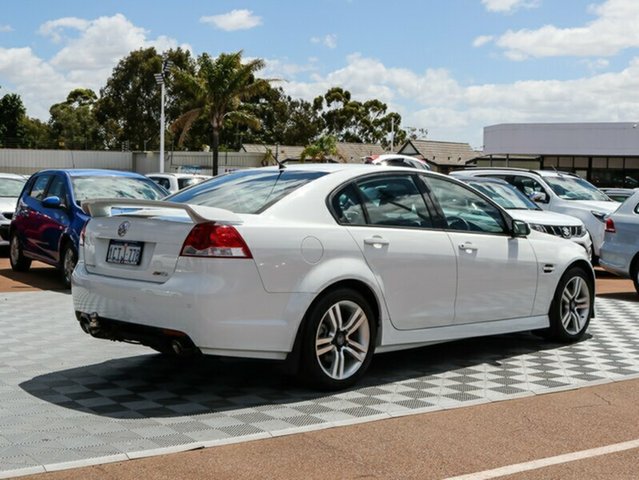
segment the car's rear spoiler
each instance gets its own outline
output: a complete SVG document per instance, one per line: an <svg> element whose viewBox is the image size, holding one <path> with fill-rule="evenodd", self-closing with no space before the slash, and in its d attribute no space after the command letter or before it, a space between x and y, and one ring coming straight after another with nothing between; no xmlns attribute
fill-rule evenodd
<svg viewBox="0 0 639 480"><path fill-rule="evenodd" d="M112 216L112 208L134 208L138 207L139 209L132 212L118 212L118 215L138 215L143 212L151 215L154 211L172 209L185 211L194 223L199 223L214 222L220 224L241 224L242 220L238 215L228 210L212 207L173 202L136 199L116 198L104 198L102 199L87 200L82 202L82 210L92 217L103 217Z"/></svg>

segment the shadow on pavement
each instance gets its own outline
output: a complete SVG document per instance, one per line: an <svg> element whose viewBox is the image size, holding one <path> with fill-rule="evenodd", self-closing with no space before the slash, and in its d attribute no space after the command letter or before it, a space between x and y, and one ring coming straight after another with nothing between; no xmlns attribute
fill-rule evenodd
<svg viewBox="0 0 639 480"><path fill-rule="evenodd" d="M634 291L630 292L619 292L601 293L596 296L599 298L606 298L620 300L630 301L635 302L639 301L639 294Z"/></svg>
<svg viewBox="0 0 639 480"><path fill-rule="evenodd" d="M8 256L9 254L7 247L0 247L0 291L7 292L14 292L36 290L50 290L70 293L70 290L64 288L60 273L57 269L40 262L34 261L29 271L25 272L14 272L11 268Z"/></svg>
<svg viewBox="0 0 639 480"><path fill-rule="evenodd" d="M320 399L333 396L333 392L323 392L305 388L286 372L283 363L277 362L207 357L199 357L185 362L157 354L151 354L110 360L104 362L41 375L20 384L24 391L42 400L66 408L97 415L120 419L186 416ZM463 370L487 363L509 371L519 360L510 358L559 347L530 334L511 334L460 341L376 356L364 379L350 391L359 391L367 395L390 383L414 379L427 382L435 375L453 371L459 376L468 375ZM503 382L506 389L511 379L506 375ZM377 394L388 394L392 389L377 392Z"/></svg>

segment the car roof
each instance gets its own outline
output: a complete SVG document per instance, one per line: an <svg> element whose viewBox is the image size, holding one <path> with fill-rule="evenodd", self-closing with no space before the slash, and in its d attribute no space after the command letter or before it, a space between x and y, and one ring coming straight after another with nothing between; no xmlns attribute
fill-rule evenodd
<svg viewBox="0 0 639 480"><path fill-rule="evenodd" d="M511 186L509 183L504 180L498 178L490 177L481 177L466 175L468 176L460 175L454 175L454 177L464 182L485 183L490 183Z"/></svg>
<svg viewBox="0 0 639 480"><path fill-rule="evenodd" d="M492 172L496 173L500 172L525 173L541 176L555 176L553 177L562 176L578 177L577 175L571 172L554 170L537 170L513 167L471 167L459 171L462 172L466 171L469 172L475 172L479 171L484 172Z"/></svg>
<svg viewBox="0 0 639 480"><path fill-rule="evenodd" d="M0 178L11 179L22 180L26 181L25 177L22 175L10 173L4 173L0 172Z"/></svg>
<svg viewBox="0 0 639 480"><path fill-rule="evenodd" d="M171 172L154 172L146 174L146 176L162 176L166 177L185 178L190 178L194 177L198 178L203 177L207 178L211 176L209 175L197 173L193 173Z"/></svg>
<svg viewBox="0 0 639 480"><path fill-rule="evenodd" d="M132 178L147 178L142 175L134 172L116 170L102 169L48 169L37 172L38 174L45 173L64 173L72 177L79 177L92 176L96 177L103 176L105 177L110 176L118 176Z"/></svg>

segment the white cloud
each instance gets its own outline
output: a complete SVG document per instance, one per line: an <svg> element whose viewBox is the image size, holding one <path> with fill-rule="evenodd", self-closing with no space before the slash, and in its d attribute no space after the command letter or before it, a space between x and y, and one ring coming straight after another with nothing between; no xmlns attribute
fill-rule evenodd
<svg viewBox="0 0 639 480"><path fill-rule="evenodd" d="M602 57L614 55L625 49L639 47L639 30L637 26L639 15L639 2L635 0L607 0L602 3L589 9L597 18L583 26L567 28L560 28L553 25L546 25L536 30L524 29L515 31L509 30L496 40L496 45L504 49L507 57L514 60L521 60L531 57L580 56L593 56Z"/></svg>
<svg viewBox="0 0 639 480"><path fill-rule="evenodd" d="M252 11L245 9L235 9L228 13L210 16L204 16L200 18L200 22L210 24L219 29L226 31L244 30L253 28L262 24L262 20L261 17L254 15Z"/></svg>
<svg viewBox="0 0 639 480"><path fill-rule="evenodd" d="M323 37L312 37L311 42L315 44L322 44L328 48L333 49L337 47L337 34L328 34Z"/></svg>
<svg viewBox="0 0 639 480"><path fill-rule="evenodd" d="M541 0L482 0L482 3L488 11L504 13L510 13L518 9L523 8L534 8L538 6Z"/></svg>
<svg viewBox="0 0 639 480"><path fill-rule="evenodd" d="M337 85L350 91L356 100L377 98L387 103L390 109L402 114L404 126L429 128L429 139L468 142L476 148L482 145L483 127L494 123L532 122L628 121L639 117L639 58L633 59L625 69L614 73L604 73L567 81L551 80L532 80L501 84L461 85L446 69L430 69L420 73L400 68L388 68L378 60L351 54L344 67L324 75L315 72L309 82L291 81L281 84L288 94L310 100Z"/></svg>
<svg viewBox="0 0 639 480"><path fill-rule="evenodd" d="M477 37L473 42L473 46L476 47L480 47L492 41L494 37L489 35L484 35Z"/></svg>
<svg viewBox="0 0 639 480"><path fill-rule="evenodd" d="M0 48L0 82L7 90L11 89L22 96L29 115L44 119L48 119L48 108L53 104L63 100L72 88L85 87L97 90L104 85L118 61L134 50L153 46L160 51L179 46L176 40L162 36L153 39L149 38L147 31L133 24L120 13L110 17L102 17L92 20L68 17L47 22L40 27L39 32L53 41L61 43L61 48L49 59L40 58L31 48ZM189 45L181 45L185 48L190 49Z"/></svg>
<svg viewBox="0 0 639 480"><path fill-rule="evenodd" d="M3 24L1 25L0 26L0 33L5 33L12 32L13 30L12 26L7 24Z"/></svg>

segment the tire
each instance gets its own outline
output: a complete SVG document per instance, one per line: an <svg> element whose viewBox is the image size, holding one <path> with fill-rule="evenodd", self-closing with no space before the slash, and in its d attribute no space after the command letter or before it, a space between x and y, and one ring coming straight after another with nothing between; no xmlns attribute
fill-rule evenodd
<svg viewBox="0 0 639 480"><path fill-rule="evenodd" d="M77 263L77 253L74 247L70 243L66 243L63 248L59 266L62 279L64 285L67 289L71 288L71 279L73 271Z"/></svg>
<svg viewBox="0 0 639 480"><path fill-rule="evenodd" d="M340 289L327 293L314 304L306 315L301 346L301 372L302 380L314 387L326 390L334 390L346 388L357 382L365 373L371 362L375 344L377 325L372 308L362 295L352 289Z"/></svg>
<svg viewBox="0 0 639 480"><path fill-rule="evenodd" d="M586 272L582 268L574 267L566 271L558 284L549 312L550 322L549 328L539 332L547 339L564 343L574 342L583 338L588 327L593 311L594 287Z"/></svg>
<svg viewBox="0 0 639 480"><path fill-rule="evenodd" d="M630 276L633 282L636 291L639 295L639 258L635 259L630 269Z"/></svg>
<svg viewBox="0 0 639 480"><path fill-rule="evenodd" d="M9 253L10 263L13 271L20 272L25 272L29 270L31 266L32 260L25 257L23 251L23 249L18 236L16 233L13 233L10 238L10 242Z"/></svg>

